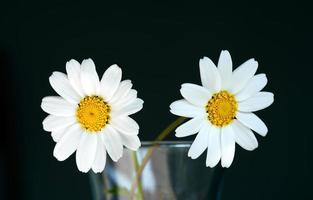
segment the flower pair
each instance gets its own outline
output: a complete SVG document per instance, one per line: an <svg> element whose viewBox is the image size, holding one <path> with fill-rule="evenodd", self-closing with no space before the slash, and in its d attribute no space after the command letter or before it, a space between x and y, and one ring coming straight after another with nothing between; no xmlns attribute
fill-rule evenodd
<svg viewBox="0 0 313 200"><path fill-rule="evenodd" d="M91 169L95 172L102 172L105 166L107 153L114 162L122 157L123 145L132 150L137 150L140 146L140 141L138 137L139 127L135 121L128 116L141 110L143 106L143 100L137 98L137 91L133 89L130 80L121 81L122 71L117 65L113 65L106 70L100 80L96 71L94 63L91 59L86 59L81 64L74 60L66 63L67 75L60 72L54 72L49 79L51 86L62 97L47 97L43 98L41 106L44 111L50 114L43 122L44 130L49 131L57 144L54 149L54 155L58 160L63 161L76 151L76 161L79 171L86 172ZM206 166L214 167L221 159L222 167L229 167L233 160L235 149L235 142L248 151L257 148L258 143L251 129L264 137L267 132L266 126L253 112L269 106L273 101L273 94L268 92L260 92L265 86L267 82L265 74L254 75L259 64L252 58L233 71L231 58L227 50L221 52L217 68L209 58L200 59L200 71L202 86L188 83L182 85L181 92L184 99L176 101L170 105L171 112L176 115L193 118L176 129L176 137L184 137L198 133L188 153L192 159L198 158L207 148Z"/></svg>

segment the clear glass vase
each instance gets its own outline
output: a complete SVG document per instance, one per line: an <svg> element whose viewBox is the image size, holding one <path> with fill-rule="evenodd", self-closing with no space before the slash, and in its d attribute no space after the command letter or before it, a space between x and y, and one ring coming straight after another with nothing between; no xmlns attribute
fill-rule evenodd
<svg viewBox="0 0 313 200"><path fill-rule="evenodd" d="M118 162L114 162L109 159L107 161L106 167L103 173L97 174L91 172L90 175L94 200L142 199L149 200L182 200L186 199L190 200L213 199L211 200L219 199L223 174L223 169L219 167L211 168L205 166L205 157L203 154L200 158L193 160L187 156L191 142L173 142L163 141L156 146L151 142L143 142L141 147L136 153L130 150L124 149L123 157ZM153 145L153 150L143 170L138 183L136 189L132 188L138 172L138 163L141 164L144 157Z"/></svg>

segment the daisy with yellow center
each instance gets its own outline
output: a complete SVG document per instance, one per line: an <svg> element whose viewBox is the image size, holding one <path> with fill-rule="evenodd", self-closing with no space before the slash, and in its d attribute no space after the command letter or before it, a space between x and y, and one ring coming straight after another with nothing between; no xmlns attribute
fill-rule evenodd
<svg viewBox="0 0 313 200"><path fill-rule="evenodd" d="M139 126L133 119L128 116L137 112L142 109L143 101L137 97L137 91L132 88L132 84L130 80L121 81L122 71L117 65L113 65L106 70L103 75L100 81L94 63L91 59L87 59L80 64L75 60L71 60L66 63L66 67L67 75L60 72L55 72L50 76L49 80L52 87L60 96L52 96L43 98L41 106L43 110L49 114L43 121L43 129L50 132L54 141L57 142L53 154L59 161L63 161L76 151L76 161L78 169L83 172L88 172L91 168L95 173L103 172L105 165L107 152L113 161L116 161L122 157L123 149L123 145L132 150L137 150L141 145L138 136Z"/></svg>
<svg viewBox="0 0 313 200"><path fill-rule="evenodd" d="M170 111L174 114L180 116L187 117L192 119L183 124L176 129L176 137L184 137L197 134L195 139L188 152L188 156L195 160L207 149L206 165L212 167L216 166L221 159L221 167L229 167L233 160L235 152L235 142L245 149L251 151L258 147L258 142L252 130L261 135L266 136L268 130L263 121L252 112L266 108L274 102L273 93L261 91L267 83L267 79L265 74L255 74L259 64L253 59L248 60L232 72L232 62L231 57L228 51L222 51L217 66L207 57L200 59L200 73L202 86L188 83L182 84L181 93L184 99L173 102L170 106Z"/></svg>

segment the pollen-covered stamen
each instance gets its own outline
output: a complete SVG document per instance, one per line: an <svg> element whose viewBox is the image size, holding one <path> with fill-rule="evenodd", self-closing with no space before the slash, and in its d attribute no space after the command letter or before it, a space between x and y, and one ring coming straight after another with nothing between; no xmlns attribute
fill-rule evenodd
<svg viewBox="0 0 313 200"><path fill-rule="evenodd" d="M206 110L208 114L208 119L212 124L216 126L221 127L225 126L231 123L234 119L236 115L238 104L235 98L235 96L226 91L221 91L219 92L214 94L210 100L208 102L206 106Z"/></svg>
<svg viewBox="0 0 313 200"><path fill-rule="evenodd" d="M110 116L110 107L107 102L104 101L104 99L98 96L86 96L86 97L82 99L78 105L76 112L76 115L77 119L81 126L89 132L98 132L109 122Z"/></svg>

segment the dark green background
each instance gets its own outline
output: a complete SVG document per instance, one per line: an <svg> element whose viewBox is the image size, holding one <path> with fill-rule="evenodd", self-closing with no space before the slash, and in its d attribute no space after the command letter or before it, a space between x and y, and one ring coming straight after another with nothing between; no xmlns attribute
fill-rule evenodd
<svg viewBox="0 0 313 200"><path fill-rule="evenodd" d="M290 2L284 1L267 3L263 1L231 2L207 1L203 3L189 1L163 2L159 1L135 3L79 1L15 1L2 2L0 15L1 87L1 120L3 128L1 132L1 150L0 199L52 200L59 199L91 199L91 193L88 174L78 173L73 156L64 162L58 162L52 155L54 143L48 133L43 131L41 123L46 115L40 108L41 99L45 96L55 94L47 79L54 70L65 72L65 62L72 58L82 61L82 59L91 57L95 62L99 73L103 73L109 65L116 63L123 68L123 78L131 78L140 97L145 100L144 109L134 116L141 126L140 136L141 140L151 140L169 123L176 118L169 113L169 104L180 97L179 90L181 83L188 82L200 84L198 62L201 57L208 56L216 63L221 50L228 49L232 55L234 68L253 56L259 63L258 72L266 73L270 82L265 89L275 94L275 102L270 108L256 113L267 123L269 130L267 137L258 137L260 147L253 152L244 151L238 146L234 162L227 172L222 196L222 200L235 199L312 199L313 136L312 129L312 36L312 6L298 1Z"/></svg>

